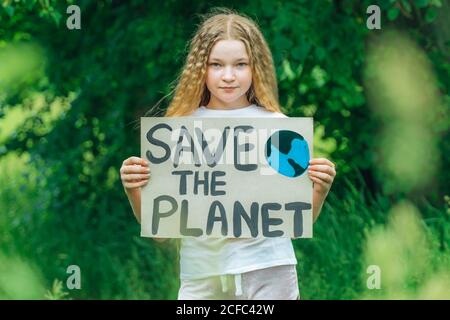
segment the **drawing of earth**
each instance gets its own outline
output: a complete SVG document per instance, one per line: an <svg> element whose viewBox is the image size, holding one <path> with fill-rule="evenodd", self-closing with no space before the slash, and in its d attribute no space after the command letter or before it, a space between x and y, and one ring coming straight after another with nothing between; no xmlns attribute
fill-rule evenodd
<svg viewBox="0 0 450 320"><path fill-rule="evenodd" d="M265 156L268 164L275 170L282 175L293 178L302 175L306 170L308 166L310 158L308 144L304 138L298 133L288 130L280 130L271 135L271 137L266 141Z"/></svg>

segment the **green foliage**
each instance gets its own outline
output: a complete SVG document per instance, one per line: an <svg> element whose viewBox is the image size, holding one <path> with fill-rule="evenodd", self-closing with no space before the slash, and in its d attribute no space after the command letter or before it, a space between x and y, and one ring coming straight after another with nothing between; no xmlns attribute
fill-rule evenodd
<svg viewBox="0 0 450 320"><path fill-rule="evenodd" d="M366 290L365 298L398 299L450 299L450 250L446 249L439 249L440 243L437 234L426 228L420 218L420 213L410 202L402 202L392 208L388 225L375 228L368 237L367 246L365 250L365 258L367 265L374 264L380 267L381 273L380 289L376 290ZM440 223L444 226L448 226L450 216L444 214L439 217Z"/></svg>
<svg viewBox="0 0 450 320"><path fill-rule="evenodd" d="M51 288L54 279L67 279L66 268L72 264L80 265L84 289L69 291L69 298L175 298L178 286L176 250L174 244L158 245L139 237L139 229L120 183L119 168L124 158L139 154L139 133L136 127L140 117L170 91L170 85L180 71L186 52L186 45L199 21L196 14L208 11L211 3L204 1L78 1L82 15L82 30L68 30L65 25L67 6L75 1L38 0L2 1L0 5L0 144L1 166L0 230L0 250L26 257L40 268L47 288ZM314 116L317 133L326 143L320 153L337 162L338 174L334 188L315 230L316 236L312 241L298 242L296 248L300 261L302 292L303 298L354 298L360 293L360 271L363 266L362 251L366 231L376 224L383 224L392 198L380 195L382 182L377 173L376 133L380 123L367 106L363 75L366 59L366 45L377 40L378 32L366 29L366 8L372 1L255 1L218 1L213 5L230 7L247 14L258 22L272 49L279 82L280 100L284 111L291 116ZM438 137L441 168L434 184L421 199L425 217L441 222L443 195L450 194L449 185L450 148L448 39L443 31L448 26L443 5L439 0L399 1L380 1L383 29L401 28L424 50L435 71L442 100L438 119L431 129ZM448 220L444 225L429 222L431 230L449 242ZM63 298L54 287L47 296Z"/></svg>
<svg viewBox="0 0 450 320"><path fill-rule="evenodd" d="M314 227L314 238L307 241L295 240L296 253L299 263L299 279L302 299L354 299L358 297L362 289L360 276L361 270L365 268L365 262L362 258L364 243L367 232L373 227L384 223L386 219L386 213L390 205L390 199L383 197L376 199L366 198L363 193L348 181L342 196L331 193L328 198L320 217Z"/></svg>
<svg viewBox="0 0 450 320"><path fill-rule="evenodd" d="M126 197L120 208L115 208L120 214L114 215L114 210L105 203L99 205L96 212L101 216L93 217L90 222L83 211L74 211L73 215L67 215L69 207L55 213L45 211L52 199L51 190L40 188L40 174L32 169L24 170L27 162L26 155L21 158L11 153L0 162L0 180L5 182L0 195L0 210L4 213L0 217L0 252L27 257L37 265L45 276L45 287L52 287L45 297L51 299L55 298L59 299L64 298L63 292L69 293L70 298L108 299L149 299L176 298L178 286L177 272L178 266L177 253L173 244L154 245L150 239L140 239L139 228L128 208ZM60 291L57 284L53 283L54 279L68 279L67 268L71 264L79 265L81 272L82 290ZM34 298L44 299L44 292ZM1 272L5 277L10 273L5 270Z"/></svg>
<svg viewBox="0 0 450 320"><path fill-rule="evenodd" d="M11 299L42 299L44 289L42 281L38 271L29 264L17 256L4 255L0 250L0 300Z"/></svg>
<svg viewBox="0 0 450 320"><path fill-rule="evenodd" d="M49 300L61 300L65 298L68 294L64 289L63 284L60 280L55 280L53 283L51 290L48 290L44 297L48 299Z"/></svg>

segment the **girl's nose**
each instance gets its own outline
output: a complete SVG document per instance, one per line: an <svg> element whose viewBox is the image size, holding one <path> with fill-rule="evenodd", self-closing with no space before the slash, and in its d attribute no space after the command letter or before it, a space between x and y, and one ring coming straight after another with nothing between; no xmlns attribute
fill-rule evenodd
<svg viewBox="0 0 450 320"><path fill-rule="evenodd" d="M233 80L235 75L234 76L234 71L232 67L226 67L224 70L224 72L222 76L223 80Z"/></svg>

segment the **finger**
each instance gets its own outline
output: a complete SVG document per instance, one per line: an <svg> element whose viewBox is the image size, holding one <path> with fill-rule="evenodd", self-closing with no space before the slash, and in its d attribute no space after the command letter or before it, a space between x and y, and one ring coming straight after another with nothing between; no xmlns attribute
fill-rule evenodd
<svg viewBox="0 0 450 320"><path fill-rule="evenodd" d="M148 182L148 180L144 180L140 182L130 183L128 183L124 184L124 187L128 189L129 189L145 186Z"/></svg>
<svg viewBox="0 0 450 320"><path fill-rule="evenodd" d="M315 159L311 159L309 163L312 165L319 164L323 164L328 165L334 167L336 165L329 160L325 158L313 158Z"/></svg>
<svg viewBox="0 0 450 320"><path fill-rule="evenodd" d="M120 171L122 175L123 174L128 174L139 173L141 174L150 173L150 169L147 167L143 167L139 165L130 165L128 166L123 166Z"/></svg>
<svg viewBox="0 0 450 320"><path fill-rule="evenodd" d="M140 158L140 164L146 167L148 167L149 163L146 159Z"/></svg>
<svg viewBox="0 0 450 320"><path fill-rule="evenodd" d="M139 157L133 156L128 158L123 162L123 165L127 166L130 165L137 164L145 166L148 166L148 162L144 159Z"/></svg>
<svg viewBox="0 0 450 320"><path fill-rule="evenodd" d="M336 172L334 168L328 165L310 165L308 168L308 170L316 171L321 172L327 173L333 177L336 175Z"/></svg>
<svg viewBox="0 0 450 320"><path fill-rule="evenodd" d="M147 178L139 179L132 179L125 181L122 182L124 183L131 183L140 182L145 180L149 180L152 178L150 177L145 177Z"/></svg>
<svg viewBox="0 0 450 320"><path fill-rule="evenodd" d="M130 165L134 164L138 162L140 158L135 156L132 156L123 161L123 165Z"/></svg>
<svg viewBox="0 0 450 320"><path fill-rule="evenodd" d="M319 184L325 187L328 187L328 185L323 181L322 180L312 176L308 177L315 183Z"/></svg>
<svg viewBox="0 0 450 320"><path fill-rule="evenodd" d="M150 175L151 174L123 174L121 177L122 181L130 182L143 180L144 179L149 179Z"/></svg>
<svg viewBox="0 0 450 320"><path fill-rule="evenodd" d="M329 184L331 184L331 183L333 180L331 176L325 173L316 171L310 171L307 173L311 176L313 176L320 179Z"/></svg>
<svg viewBox="0 0 450 320"><path fill-rule="evenodd" d="M315 159L311 159L309 163L310 165L323 164L328 165L334 168L335 166L336 165L329 160L325 158L313 158Z"/></svg>

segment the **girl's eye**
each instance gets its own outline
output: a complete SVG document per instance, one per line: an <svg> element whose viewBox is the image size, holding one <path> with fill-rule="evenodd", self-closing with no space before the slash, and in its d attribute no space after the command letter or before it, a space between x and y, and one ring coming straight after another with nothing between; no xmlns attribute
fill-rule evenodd
<svg viewBox="0 0 450 320"><path fill-rule="evenodd" d="M247 63L238 63L237 66L242 67L247 65Z"/></svg>
<svg viewBox="0 0 450 320"><path fill-rule="evenodd" d="M218 67L221 65L217 63L210 63L210 66L214 67Z"/></svg>

